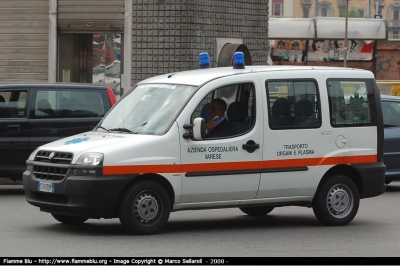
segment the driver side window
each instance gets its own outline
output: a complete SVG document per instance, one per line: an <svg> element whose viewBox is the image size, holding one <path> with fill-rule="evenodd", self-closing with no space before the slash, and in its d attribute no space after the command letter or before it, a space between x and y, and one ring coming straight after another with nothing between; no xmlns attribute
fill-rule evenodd
<svg viewBox="0 0 400 266"><path fill-rule="evenodd" d="M218 88L212 91L203 98L191 116L191 124L197 116L204 118L207 126L207 134L206 139L212 139L229 138L247 133L253 126L255 122L255 110L254 87L253 83L242 83L238 84L234 84Z"/></svg>

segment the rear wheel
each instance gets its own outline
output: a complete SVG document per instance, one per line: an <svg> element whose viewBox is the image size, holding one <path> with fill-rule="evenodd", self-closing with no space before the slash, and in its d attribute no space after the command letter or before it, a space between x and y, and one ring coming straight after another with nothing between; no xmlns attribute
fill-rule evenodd
<svg viewBox="0 0 400 266"><path fill-rule="evenodd" d="M123 196L119 212L119 218L121 223L126 230L128 232L132 234L153 234L158 232L163 229L169 219L170 211L170 202L168 194L161 185L153 181L141 181L141 182L134 184Z"/></svg>
<svg viewBox="0 0 400 266"><path fill-rule="evenodd" d="M262 216L266 215L271 212L274 208L275 207L265 206L258 206L256 207L239 207L240 210L244 213L251 216Z"/></svg>
<svg viewBox="0 0 400 266"><path fill-rule="evenodd" d="M88 218L77 216L73 216L63 215L51 213L52 216L58 221L65 224L81 224L88 220Z"/></svg>
<svg viewBox="0 0 400 266"><path fill-rule="evenodd" d="M322 183L318 189L312 203L313 205L313 210L315 215L320 222L326 225L338 226L347 224L353 220L359 208L359 198L360 198L358 189L354 182L349 177L342 175L334 175Z"/></svg>

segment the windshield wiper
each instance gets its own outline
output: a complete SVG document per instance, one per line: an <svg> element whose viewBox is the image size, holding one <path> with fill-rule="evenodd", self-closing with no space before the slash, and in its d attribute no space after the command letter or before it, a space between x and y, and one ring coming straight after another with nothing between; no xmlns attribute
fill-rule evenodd
<svg viewBox="0 0 400 266"><path fill-rule="evenodd" d="M137 134L137 132L129 130L130 129L124 128L111 128L113 129L108 129L109 133L111 131L115 131L124 132L132 134Z"/></svg>
<svg viewBox="0 0 400 266"><path fill-rule="evenodd" d="M143 126L147 125L148 122L145 122L141 124L141 125L133 127L134 128L142 127Z"/></svg>
<svg viewBox="0 0 400 266"><path fill-rule="evenodd" d="M109 130L101 126L96 127L99 128L100 128L107 131L108 133Z"/></svg>

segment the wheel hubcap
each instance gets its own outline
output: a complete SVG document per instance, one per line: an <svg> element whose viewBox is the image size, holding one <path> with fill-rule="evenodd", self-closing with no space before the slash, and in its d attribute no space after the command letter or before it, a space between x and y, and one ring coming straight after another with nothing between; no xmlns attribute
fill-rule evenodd
<svg viewBox="0 0 400 266"><path fill-rule="evenodd" d="M328 209L331 214L332 215L337 218L341 218L345 217L350 213L353 208L354 202L354 198L351 190L346 185L342 184L338 184L333 187L330 190L327 197L327 205Z"/></svg>
<svg viewBox="0 0 400 266"><path fill-rule="evenodd" d="M148 223L154 219L157 215L158 214L159 206L155 196L149 193L143 193L139 195L135 201L134 209L135 211L135 215L140 222L143 223Z"/></svg>

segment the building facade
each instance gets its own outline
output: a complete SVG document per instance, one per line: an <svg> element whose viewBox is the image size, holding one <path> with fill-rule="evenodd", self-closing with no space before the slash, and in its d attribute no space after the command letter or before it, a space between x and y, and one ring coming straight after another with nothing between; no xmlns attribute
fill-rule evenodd
<svg viewBox="0 0 400 266"><path fill-rule="evenodd" d="M25 1L3 0L0 3L0 50L2 54L0 61L0 81L10 82L25 81L77 82L103 84L111 86L117 94L123 93L123 88L127 88L139 81L154 75L165 73L198 68L198 54L205 51L210 54L212 66L217 66L220 57L224 55L226 46L230 44L249 52L252 64L266 64L268 55L267 47L268 2L264 0L215 0L211 1L203 0L192 1L188 0L31 0Z"/></svg>
<svg viewBox="0 0 400 266"><path fill-rule="evenodd" d="M347 63L348 67L360 68L369 70L374 73L377 80L400 80L400 44L399 40L400 24L400 0L377 0L379 1L368 0L339 0L269 0L269 14L270 18L291 18L295 19L318 18L324 17L331 18L345 17L346 4L348 3L348 18L361 18L374 20L375 14L381 14L386 26L387 39L383 40L374 41L373 48L373 52L365 55L371 55L373 58L355 59L350 59ZM329 57L322 56L320 60L313 60L309 55L306 59L290 62L290 58L286 62L273 56L274 64L296 65L300 64L320 66L318 65L341 66L345 65L342 59L331 61ZM373 39L356 40L359 44L369 44ZM308 39L307 44L302 45L309 51L313 39ZM319 40L328 43L334 43L335 38L329 37L324 40ZM359 30L369 30L368 26L365 26ZM288 37L286 43L295 42ZM306 44L306 38L299 38L302 42ZM338 27L338 24L332 23L332 27ZM269 41L279 43L280 39ZM306 54L304 47L300 54ZM324 32L325 37L327 32ZM344 33L342 38L344 40Z"/></svg>
<svg viewBox="0 0 400 266"><path fill-rule="evenodd" d="M269 17L294 18L329 17L345 17L346 11L346 5L348 1L348 11L349 17L360 18L374 18L376 13L382 15L382 19L387 20L388 38L390 40L400 40L400 0L269 0L270 6Z"/></svg>

